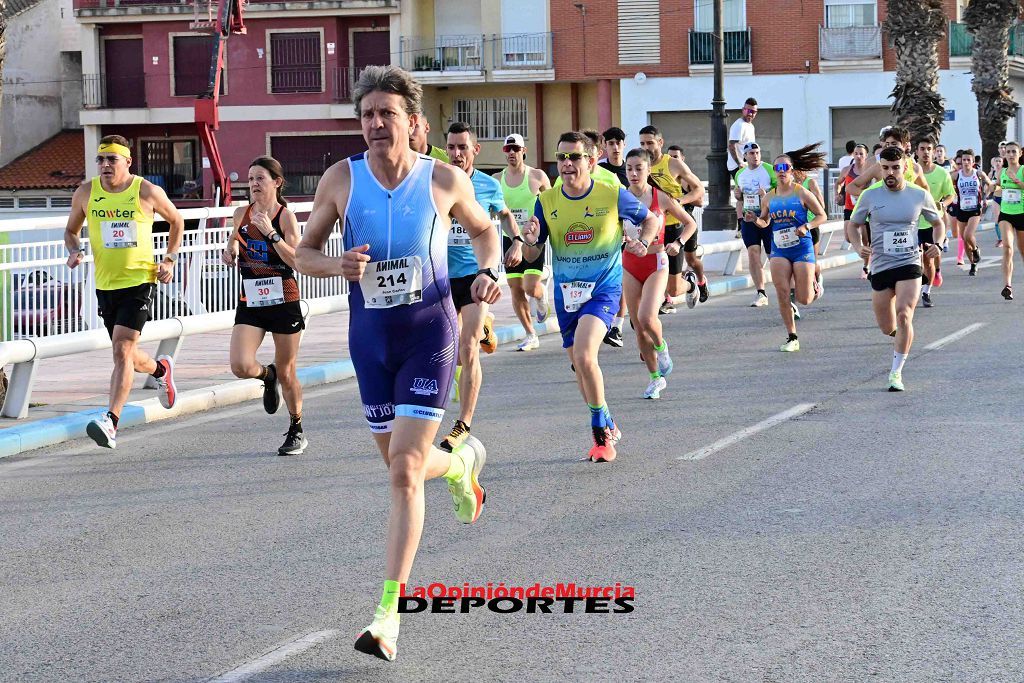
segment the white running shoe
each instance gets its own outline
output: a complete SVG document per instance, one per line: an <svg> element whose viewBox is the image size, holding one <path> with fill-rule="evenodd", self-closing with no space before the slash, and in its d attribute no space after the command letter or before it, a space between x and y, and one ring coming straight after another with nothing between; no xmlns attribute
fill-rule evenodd
<svg viewBox="0 0 1024 683"><path fill-rule="evenodd" d="M538 336L535 334L527 336L517 347L516 350L520 352L525 352L537 349L540 345Z"/></svg>
<svg viewBox="0 0 1024 683"><path fill-rule="evenodd" d="M697 283L697 278L694 272L688 270L684 275L684 279L691 285L691 289L686 293L685 298L687 306L690 309L695 308L699 300L700 293Z"/></svg>
<svg viewBox="0 0 1024 683"><path fill-rule="evenodd" d="M354 645L355 650L389 661L394 661L397 656L397 639L399 634L400 616L396 613L388 614L378 605L373 622L361 632Z"/></svg>
<svg viewBox="0 0 1024 683"><path fill-rule="evenodd" d="M751 303L750 307L763 307L768 306L769 302L767 295L763 293L758 292L755 299L753 303Z"/></svg>
<svg viewBox="0 0 1024 683"><path fill-rule="evenodd" d="M104 416L100 419L92 420L88 424L86 429L88 436L94 440L99 446L112 449L116 448L116 430L108 414Z"/></svg>
<svg viewBox="0 0 1024 683"><path fill-rule="evenodd" d="M814 281L815 299L820 299L824 294L825 289L824 284L824 277L822 272Z"/></svg>
<svg viewBox="0 0 1024 683"><path fill-rule="evenodd" d="M536 300L536 321L540 324L544 323L551 315L551 307L548 283L549 285L551 270L545 265L543 275L541 281L541 285L543 289L543 297Z"/></svg>
<svg viewBox="0 0 1024 683"><path fill-rule="evenodd" d="M646 399L659 399L661 391L667 388L667 382L665 378L660 376L651 380L643 396Z"/></svg>
<svg viewBox="0 0 1024 683"><path fill-rule="evenodd" d="M664 340L665 348L661 351L656 351L658 368L662 376L666 377L671 374L674 366L673 362L669 354L667 340Z"/></svg>
<svg viewBox="0 0 1024 683"><path fill-rule="evenodd" d="M795 303L791 302L791 307L793 314L794 320L801 320L801 314L799 309Z"/></svg>

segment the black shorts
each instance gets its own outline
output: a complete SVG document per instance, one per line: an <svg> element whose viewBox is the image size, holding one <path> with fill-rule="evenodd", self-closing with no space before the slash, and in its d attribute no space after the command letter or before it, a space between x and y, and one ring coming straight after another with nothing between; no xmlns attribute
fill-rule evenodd
<svg viewBox="0 0 1024 683"><path fill-rule="evenodd" d="M685 268L685 258L683 253L688 245L693 241L693 249L689 251L696 251L696 242L697 236L695 232L692 237L684 243L684 247L679 253L674 256L667 255L669 270L669 275L677 275L682 273ZM682 224L665 225L665 244L667 245L679 239L683 230Z"/></svg>
<svg viewBox="0 0 1024 683"><path fill-rule="evenodd" d="M246 325L258 328L276 334L294 334L302 331L305 327L301 311L301 306L299 301L290 302L262 307L249 307L245 302L239 301L236 310L234 325Z"/></svg>
<svg viewBox="0 0 1024 683"><path fill-rule="evenodd" d="M868 276L873 290L876 291L895 290L897 282L907 280L920 280L923 274L921 266L916 265L906 265L873 273Z"/></svg>
<svg viewBox="0 0 1024 683"><path fill-rule="evenodd" d="M1024 214L1008 214L1000 212L998 219L999 222L1005 222L1009 223L1011 227L1018 231L1024 231Z"/></svg>
<svg viewBox="0 0 1024 683"><path fill-rule="evenodd" d="M918 241L923 250L929 245L934 244L933 228L929 227L927 228L918 228Z"/></svg>
<svg viewBox="0 0 1024 683"><path fill-rule="evenodd" d="M820 240L820 228L810 228L810 232L812 239L812 244L815 245L819 244Z"/></svg>
<svg viewBox="0 0 1024 683"><path fill-rule="evenodd" d="M463 307L474 303L471 291L472 285L477 276L477 274L455 278L450 278L450 286L451 294L454 306L457 312Z"/></svg>
<svg viewBox="0 0 1024 683"><path fill-rule="evenodd" d="M115 325L123 326L141 333L145 323L152 319L155 303L156 283L145 283L133 287L111 290L96 290L99 315L103 318L104 324L112 340Z"/></svg>
<svg viewBox="0 0 1024 683"><path fill-rule="evenodd" d="M963 223L967 223L972 218L981 216L981 212L980 207L970 211L966 211L957 207L956 211L953 215L956 220Z"/></svg>
<svg viewBox="0 0 1024 683"><path fill-rule="evenodd" d="M844 220L848 221L851 220L852 212L853 214L853 209L848 209L844 208L843 212Z"/></svg>
<svg viewBox="0 0 1024 683"><path fill-rule="evenodd" d="M540 248L540 253L536 259L532 261L528 261L524 258L519 264L513 267L505 266L506 279L520 278L525 274L531 274L542 275L544 263L544 246L539 244ZM502 235L502 258L504 258L504 254L512 247L512 240L505 235Z"/></svg>

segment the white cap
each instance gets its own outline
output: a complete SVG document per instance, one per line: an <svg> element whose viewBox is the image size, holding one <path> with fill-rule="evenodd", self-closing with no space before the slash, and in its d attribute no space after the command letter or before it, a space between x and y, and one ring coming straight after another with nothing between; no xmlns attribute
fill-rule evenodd
<svg viewBox="0 0 1024 683"><path fill-rule="evenodd" d="M503 150L504 152L504 147L513 146L511 145L517 146L523 148L525 147L525 142L523 136L517 133L514 133L507 136L504 141Z"/></svg>
<svg viewBox="0 0 1024 683"><path fill-rule="evenodd" d="M745 154L749 151L756 149L760 149L758 143L752 141L744 144L742 149L742 153Z"/></svg>

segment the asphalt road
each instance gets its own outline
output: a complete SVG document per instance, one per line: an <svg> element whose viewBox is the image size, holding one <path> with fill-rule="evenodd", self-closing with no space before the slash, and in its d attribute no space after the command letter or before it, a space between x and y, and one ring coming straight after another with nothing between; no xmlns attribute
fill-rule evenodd
<svg viewBox="0 0 1024 683"><path fill-rule="evenodd" d="M885 392L892 342L874 328L867 285L852 267L829 272L826 295L800 321L801 353L779 353L785 335L776 308L750 309L748 291L663 318L677 367L660 402L640 399L647 380L627 326L625 349L602 352L610 405L625 434L616 463L601 465L580 462L589 445L589 420L556 337L544 337L541 350L524 355L504 348L485 360L485 383L474 431L488 447L488 505L477 525L458 525L442 481L427 485L427 520L412 583L633 585L635 610L627 614L501 614L478 608L466 614L417 614L404 617L397 662L388 664L354 652L351 641L370 618L381 587L388 488L384 469L372 446L351 381L307 395L304 419L311 448L297 459L275 457L284 419L265 415L257 403L123 432L113 453L80 441L0 461L0 681L204 681L235 669L234 681L543 681L592 680L785 681L1024 681L1024 562L1021 391L1022 302L1001 300L998 270L988 258L977 279L948 266L935 308L916 313L917 342L904 372L906 394ZM814 408L695 460L679 459L804 403ZM984 325L937 351L924 347L975 323Z"/></svg>

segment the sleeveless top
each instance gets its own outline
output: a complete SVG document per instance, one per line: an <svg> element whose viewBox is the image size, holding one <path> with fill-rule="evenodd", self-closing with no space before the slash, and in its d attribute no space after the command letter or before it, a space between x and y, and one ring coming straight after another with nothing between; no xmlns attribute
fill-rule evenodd
<svg viewBox="0 0 1024 683"><path fill-rule="evenodd" d="M432 175L436 159L419 154L412 169L395 189L385 189L369 169L363 152L348 159L351 175L349 197L344 216L343 242L345 250L368 243L370 260L360 281L350 283L349 302L351 319L367 316L379 316L399 331L415 324L409 316L410 312L433 306L451 305L447 255L448 225L439 218L432 191Z"/></svg>
<svg viewBox="0 0 1024 683"><path fill-rule="evenodd" d="M779 196L773 192L769 199L769 215L772 221L771 226L773 237L773 253L776 248L783 249L788 249L801 246L801 242L812 243L812 239L809 233L803 236L797 236L794 231L808 222L808 212L795 192L785 196Z"/></svg>
<svg viewBox="0 0 1024 683"><path fill-rule="evenodd" d="M506 170L501 171L499 182L506 205L512 213L521 229L527 223L536 203L536 195L530 191L529 174L529 167L526 167L522 182L516 187L509 186L506 182Z"/></svg>
<svg viewBox="0 0 1024 683"><path fill-rule="evenodd" d="M648 181L651 185L661 190L674 199L680 199L683 195L682 186L672 173L670 169L670 162L672 158L667 154L663 153L660 159L651 165ZM673 216L667 216L665 220L665 225L675 225L680 222Z"/></svg>
<svg viewBox="0 0 1024 683"><path fill-rule="evenodd" d="M1024 214L1024 197L1022 197L1022 189L1011 181L1006 169L1004 168L1000 174L1001 201L1000 208L1001 213L1009 215L1017 215ZM1017 180L1024 181L1024 165L1017 170Z"/></svg>
<svg viewBox="0 0 1024 683"><path fill-rule="evenodd" d="M250 204L243 215L236 237L240 244L238 263L242 285L239 292L240 300L256 307L299 301L300 297L294 271L279 255L273 243L257 229L250 226L251 214L254 205ZM280 236L284 237L280 224L280 218L285 207L280 205L271 220L272 229ZM273 286L274 292L265 292L259 291ZM280 287L280 292L275 291Z"/></svg>
<svg viewBox="0 0 1024 683"><path fill-rule="evenodd" d="M955 187L958 199L957 203L963 211L973 211L978 209L980 204L980 185L978 173L975 169L973 174L968 176L961 171L957 173L957 178Z"/></svg>
<svg viewBox="0 0 1024 683"><path fill-rule="evenodd" d="M848 185L854 181L859 175L854 169L854 164L851 163L848 173L844 179L844 186ZM855 205L855 199L848 190L844 193L845 197L844 208L849 210L853 210Z"/></svg>
<svg viewBox="0 0 1024 683"><path fill-rule="evenodd" d="M104 190L99 177L93 178L86 213L89 240L94 257L96 286L98 290L113 290L134 287L144 284L156 282L157 265L154 261L154 253L152 232L153 216L147 216L142 207L140 193L142 178L134 175L131 182L125 190L115 193Z"/></svg>
<svg viewBox="0 0 1024 683"><path fill-rule="evenodd" d="M652 201L647 210L653 213L661 219L661 223L659 231L651 242L651 246L664 243L666 220L667 217L661 209L659 203L657 188L651 188L652 196ZM624 219L622 224L624 234L634 239L639 239L640 235L640 227L628 219ZM642 197L637 199L642 202Z"/></svg>

